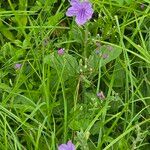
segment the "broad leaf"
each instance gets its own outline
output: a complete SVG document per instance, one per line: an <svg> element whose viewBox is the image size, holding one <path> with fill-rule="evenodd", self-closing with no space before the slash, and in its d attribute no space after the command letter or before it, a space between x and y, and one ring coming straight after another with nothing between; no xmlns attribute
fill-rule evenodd
<svg viewBox="0 0 150 150"><path fill-rule="evenodd" d="M101 46L100 49L95 50L90 56L88 60L89 64L89 68L90 67L95 70L98 70L98 68L104 66L111 61L115 59L121 54L122 50L122 49L112 46L108 46L104 45L105 46Z"/></svg>
<svg viewBox="0 0 150 150"><path fill-rule="evenodd" d="M45 56L44 61L47 65L48 64L57 71L58 75L64 74L62 75L66 78L67 78L71 76L73 76L77 73L78 69L78 64L76 60L73 56L68 54L60 55L59 55L55 52L49 55Z"/></svg>

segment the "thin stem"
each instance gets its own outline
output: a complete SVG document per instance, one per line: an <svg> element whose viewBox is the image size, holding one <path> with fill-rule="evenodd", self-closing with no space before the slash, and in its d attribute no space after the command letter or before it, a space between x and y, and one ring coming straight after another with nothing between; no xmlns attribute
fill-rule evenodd
<svg viewBox="0 0 150 150"><path fill-rule="evenodd" d="M85 35L84 40L84 55L86 61L87 55L87 49L88 35L88 26L85 26L85 33L84 37Z"/></svg>

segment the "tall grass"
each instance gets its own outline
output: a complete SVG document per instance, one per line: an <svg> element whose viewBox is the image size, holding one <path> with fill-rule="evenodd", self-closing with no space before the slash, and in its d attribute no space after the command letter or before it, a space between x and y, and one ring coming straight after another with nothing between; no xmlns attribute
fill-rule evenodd
<svg viewBox="0 0 150 150"><path fill-rule="evenodd" d="M85 26L79 26L75 23L74 18L66 17L65 13L69 5L68 1L44 0L19 0L17 1L9 0L0 2L1 7L0 12L0 68L0 149L3 150L53 150L58 149L58 145L65 143L70 139L74 143L77 149L86 150L124 150L149 150L150 144L149 132L150 120L150 20L150 2L147 0L100 0L91 0L94 10L94 14L91 20L87 22ZM64 54L60 55L56 52L60 48L65 48ZM14 65L18 63L21 64L21 68L15 69ZM96 95L103 92L103 97Z"/></svg>

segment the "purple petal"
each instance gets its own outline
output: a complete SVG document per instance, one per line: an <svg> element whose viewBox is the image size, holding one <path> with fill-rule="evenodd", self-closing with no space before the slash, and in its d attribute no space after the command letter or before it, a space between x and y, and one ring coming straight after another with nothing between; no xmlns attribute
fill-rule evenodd
<svg viewBox="0 0 150 150"><path fill-rule="evenodd" d="M94 11L93 11L91 3L87 2L84 2L83 1L82 6L85 10L85 14L88 20L92 18L92 15Z"/></svg>
<svg viewBox="0 0 150 150"><path fill-rule="evenodd" d="M69 8L68 9L66 13L66 16L75 16L78 12L78 8L77 7L73 7L73 6Z"/></svg>
<svg viewBox="0 0 150 150"><path fill-rule="evenodd" d="M86 14L88 18L88 19L92 18L93 12L94 12L92 8L90 8L86 10Z"/></svg>
<svg viewBox="0 0 150 150"><path fill-rule="evenodd" d="M80 10L76 16L76 19L75 20L78 25L82 25L86 23L87 19L87 15L86 17L85 12L86 11L82 10L81 11Z"/></svg>
<svg viewBox="0 0 150 150"><path fill-rule="evenodd" d="M92 6L92 4L91 3L87 1L83 1L81 2L78 0L71 0L70 3L70 4L73 6L69 8L66 13L67 16L76 16L76 19L75 20L78 25L83 25L87 21L92 18L93 11Z"/></svg>
<svg viewBox="0 0 150 150"><path fill-rule="evenodd" d="M15 64L14 67L16 69L20 69L22 65L23 64Z"/></svg>
<svg viewBox="0 0 150 150"><path fill-rule="evenodd" d="M71 0L70 3L71 5L80 4L79 0Z"/></svg>
<svg viewBox="0 0 150 150"><path fill-rule="evenodd" d="M59 56L60 55L63 55L64 53L64 48L59 48L57 52Z"/></svg>
<svg viewBox="0 0 150 150"><path fill-rule="evenodd" d="M93 10L89 10L85 12L85 14L88 20L92 18L93 12Z"/></svg>
<svg viewBox="0 0 150 150"><path fill-rule="evenodd" d="M76 21L78 25L83 25L85 23L87 23L85 22L92 18L93 11L91 3L87 2L82 2L79 9L77 14L76 17Z"/></svg>
<svg viewBox="0 0 150 150"><path fill-rule="evenodd" d="M65 144L61 144L58 148L58 150L68 150L68 146Z"/></svg>
<svg viewBox="0 0 150 150"><path fill-rule="evenodd" d="M90 2L86 1L81 3L84 8L87 9L92 8L92 4Z"/></svg>
<svg viewBox="0 0 150 150"><path fill-rule="evenodd" d="M74 144L70 141L69 140L67 144L68 146L68 150L75 150L75 148Z"/></svg>

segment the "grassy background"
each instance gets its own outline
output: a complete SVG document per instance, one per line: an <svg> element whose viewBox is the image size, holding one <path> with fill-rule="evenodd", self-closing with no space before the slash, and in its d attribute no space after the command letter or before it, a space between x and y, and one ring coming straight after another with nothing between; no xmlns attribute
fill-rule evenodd
<svg viewBox="0 0 150 150"><path fill-rule="evenodd" d="M92 19L83 26L79 26L75 23L74 18L66 17L65 13L70 3L66 0L53 0L0 0L0 94L0 150L56 150L59 144L72 140L78 149L87 150L149 150L150 144L150 67L150 4L149 0L90 0L93 6L94 12ZM65 49L65 54L60 56L56 52L60 47ZM106 97L104 99L97 97L97 93L102 91ZM22 64L21 69L13 69L16 63Z"/></svg>

